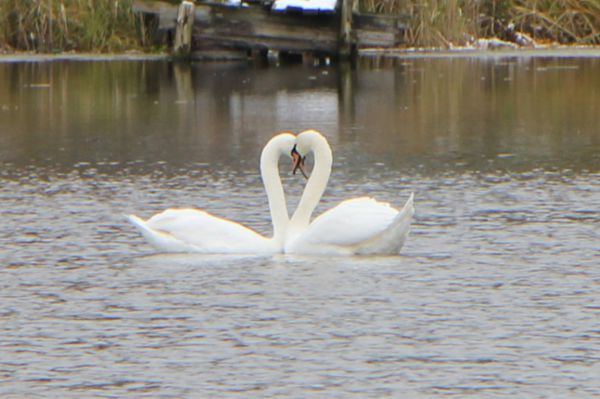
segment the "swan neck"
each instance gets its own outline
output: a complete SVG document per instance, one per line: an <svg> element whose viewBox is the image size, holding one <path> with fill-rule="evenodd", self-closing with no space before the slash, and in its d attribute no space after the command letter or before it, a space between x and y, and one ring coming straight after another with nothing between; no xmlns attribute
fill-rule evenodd
<svg viewBox="0 0 600 399"><path fill-rule="evenodd" d="M266 191L273 227L273 241L282 241L284 237L289 218L285 196L279 173L278 161L281 154L281 150L272 140L264 149L261 155L260 170L261 168L261 176Z"/></svg>

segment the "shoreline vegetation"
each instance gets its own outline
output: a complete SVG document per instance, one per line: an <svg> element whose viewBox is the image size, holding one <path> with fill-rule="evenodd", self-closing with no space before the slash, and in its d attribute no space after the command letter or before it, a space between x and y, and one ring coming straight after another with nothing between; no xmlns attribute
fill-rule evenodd
<svg viewBox="0 0 600 399"><path fill-rule="evenodd" d="M1 0L0 5L0 53L24 52L45 53L80 52L94 52L98 53L136 51L152 51L148 41L143 22L132 10L133 0Z"/></svg>
<svg viewBox="0 0 600 399"><path fill-rule="evenodd" d="M361 10L365 11L408 16L409 26L405 40L407 47L449 49L471 45L479 40L498 40L522 46L534 47L534 45L600 45L600 0L387 0L361 0Z"/></svg>
<svg viewBox="0 0 600 399"><path fill-rule="evenodd" d="M532 48L554 46L600 46L600 0L359 0L359 10L364 12L406 16L409 27L405 32L404 43L399 49L450 50L464 48L474 48L483 50L501 48ZM0 5L0 54L31 53L49 54L76 53L150 53L165 52L165 48L152 43L151 35L141 16L132 12L133 0L1 0Z"/></svg>

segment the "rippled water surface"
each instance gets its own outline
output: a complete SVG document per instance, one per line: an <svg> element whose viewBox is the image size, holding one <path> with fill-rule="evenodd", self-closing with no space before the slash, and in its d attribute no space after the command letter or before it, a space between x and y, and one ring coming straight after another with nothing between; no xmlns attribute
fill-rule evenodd
<svg viewBox="0 0 600 399"><path fill-rule="evenodd" d="M495 58L417 59L322 68L287 66L264 68L233 64L172 64L165 61L61 62L0 63L0 398L126 398L276 397L287 398L476 397L587 398L600 396L600 78L600 59L590 58ZM414 191L417 214L401 257L204 256L156 254L122 217L130 212L147 217L167 207L201 207L270 235L269 214L258 172L259 151L271 135L282 130L298 131L311 127L324 131L334 148L334 173L317 213L352 196L371 195L399 207ZM284 181L292 209L305 182L286 173Z"/></svg>

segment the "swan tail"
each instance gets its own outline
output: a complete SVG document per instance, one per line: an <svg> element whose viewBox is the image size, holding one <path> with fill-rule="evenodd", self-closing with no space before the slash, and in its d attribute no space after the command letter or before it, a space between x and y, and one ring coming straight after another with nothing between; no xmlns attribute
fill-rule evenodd
<svg viewBox="0 0 600 399"><path fill-rule="evenodd" d="M190 250L194 250L193 246L185 243L177 239L170 234L166 232L154 229L149 226L147 222L134 215L128 215L127 218L139 231L149 244L160 251L171 252L189 252Z"/></svg>
<svg viewBox="0 0 600 399"><path fill-rule="evenodd" d="M409 233L412 222L413 216L415 212L414 207L414 193L412 193L402 209L396 217L392 225L392 229L391 236L396 244L392 251L399 254Z"/></svg>
<svg viewBox="0 0 600 399"><path fill-rule="evenodd" d="M359 247L357 253L362 254L399 254L409 233L414 213L414 193L412 193L401 210L386 229L376 236L369 240Z"/></svg>

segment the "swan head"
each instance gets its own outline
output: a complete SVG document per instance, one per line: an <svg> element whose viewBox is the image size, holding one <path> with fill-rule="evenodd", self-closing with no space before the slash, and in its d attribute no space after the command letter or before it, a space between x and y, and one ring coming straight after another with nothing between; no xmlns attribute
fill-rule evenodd
<svg viewBox="0 0 600 399"><path fill-rule="evenodd" d="M294 161L293 168L293 174L298 170L300 170L305 178L308 178L304 168L304 164L307 154L311 152L315 152L315 159L319 159L323 166L328 170L330 169L332 161L332 156L331 149L325 137L320 132L311 129L303 131L296 136L296 143L292 152L292 157Z"/></svg>
<svg viewBox="0 0 600 399"><path fill-rule="evenodd" d="M311 129L310 130L306 130L298 134L296 138L296 149L299 154L304 157L310 152L315 150L315 148L325 145L325 146L329 147L326 138L319 132L315 130Z"/></svg>
<svg viewBox="0 0 600 399"><path fill-rule="evenodd" d="M273 148L277 152L290 156L291 156L291 150L295 147L296 141L296 136L289 132L282 132L272 137L266 145L265 149L269 148Z"/></svg>
<svg viewBox="0 0 600 399"><path fill-rule="evenodd" d="M276 164L281 155L285 155L293 159L292 151L296 143L296 137L293 133L285 132L276 135L270 139L268 143L265 146L261 154L261 166L268 170L268 165L275 163Z"/></svg>

